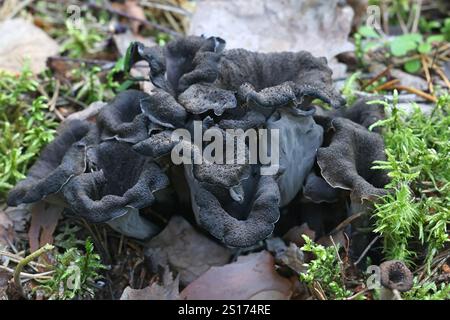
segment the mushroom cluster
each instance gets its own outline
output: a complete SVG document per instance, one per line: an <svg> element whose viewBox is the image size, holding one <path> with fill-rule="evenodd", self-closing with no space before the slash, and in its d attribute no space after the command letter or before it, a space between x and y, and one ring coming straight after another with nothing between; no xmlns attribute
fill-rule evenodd
<svg viewBox="0 0 450 320"><path fill-rule="evenodd" d="M383 186L388 181L384 172L371 169L372 161L384 159L382 138L366 128L379 117L379 110L356 106L347 112L331 111L317 115L312 102L316 98L338 109L346 102L332 86L331 73L325 58L316 58L307 52L256 53L241 49L225 50L225 40L215 37L206 38L193 36L173 40L163 47L145 47L139 43L131 44L128 53L129 66L143 60L150 65L150 79L156 88L149 94L134 89L122 92L99 112L94 121L74 120L62 124L57 138L41 152L40 157L30 170L26 179L18 183L8 196L8 204L12 206L40 201L56 202L65 206L66 212L94 223L105 222L127 235L146 239L159 230L140 214L145 208L157 206L161 212L191 208L197 224L226 245L238 247L250 246L269 236L280 216L280 211L301 198L303 202L332 204L342 198L342 192L347 190L346 196L361 201L384 193ZM181 146L190 153L188 158L203 160L203 153L214 141L198 147L194 142L172 138L178 128L192 133L199 121L203 130L212 129L225 137L228 129L278 130L279 134L279 169L273 174L261 174L266 164L261 161L225 164L206 161L176 164L170 159L174 149ZM248 145L243 152L249 153Z"/></svg>

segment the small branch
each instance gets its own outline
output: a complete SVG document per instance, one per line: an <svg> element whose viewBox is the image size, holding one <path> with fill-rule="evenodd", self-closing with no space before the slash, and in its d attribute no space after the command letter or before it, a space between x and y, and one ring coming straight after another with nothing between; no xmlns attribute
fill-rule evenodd
<svg viewBox="0 0 450 320"><path fill-rule="evenodd" d="M179 37L183 35L166 27L160 25L156 23L151 22L147 20L134 17L121 11L115 9L108 5L103 6L93 3L89 3L88 6L95 9L100 10L105 10L113 14L121 16L130 20L138 21L139 22L148 27L150 27L171 35L175 37Z"/></svg>
<svg viewBox="0 0 450 320"><path fill-rule="evenodd" d="M367 253L370 249L380 237L379 235L375 237L369 244L361 254L360 256L354 264L357 265L360 263L363 258Z"/></svg>
<svg viewBox="0 0 450 320"><path fill-rule="evenodd" d="M6 251L0 250L0 256L2 256L6 257L10 259L14 262L17 263L21 261L24 258L20 256ZM45 265L35 262L30 262L30 266L37 271L36 267L46 267Z"/></svg>
<svg viewBox="0 0 450 320"><path fill-rule="evenodd" d="M25 297L25 295L20 279L20 277L22 270L27 264L41 255L53 249L55 247L52 245L48 244L44 245L44 246L27 256L19 262L14 271L14 283L16 287L19 291L22 296Z"/></svg>
<svg viewBox="0 0 450 320"><path fill-rule="evenodd" d="M396 16L397 18L403 34L407 34L408 33L408 29L399 11L396 11Z"/></svg>
<svg viewBox="0 0 450 320"><path fill-rule="evenodd" d="M446 75L445 74L438 66L433 66L433 70L440 76L445 83L449 89L450 91L450 82Z"/></svg>
<svg viewBox="0 0 450 320"><path fill-rule="evenodd" d="M397 84L401 82L400 81L399 79L394 79L380 85L372 90L373 92L377 92L383 90L388 89Z"/></svg>
<svg viewBox="0 0 450 320"><path fill-rule="evenodd" d="M418 89L401 85L396 85L398 86L394 86L391 88L389 89L394 89L406 91L417 95L425 99L435 103L437 102L437 98L422 91Z"/></svg>
<svg viewBox="0 0 450 320"><path fill-rule="evenodd" d="M376 75L365 84L363 85L362 90L366 89L367 87L371 85L375 82L377 81L384 76L389 74L390 70L392 67L391 65L389 66L381 72Z"/></svg>
<svg viewBox="0 0 450 320"><path fill-rule="evenodd" d="M389 35L389 14L387 5L385 0L381 1L381 6L383 26L383 30L386 35Z"/></svg>
<svg viewBox="0 0 450 320"><path fill-rule="evenodd" d="M65 61L66 62L83 63L87 65L107 65L109 64L114 67L115 61L97 59L93 59L75 58L60 56L51 56L47 58L50 64L53 60Z"/></svg>
<svg viewBox="0 0 450 320"><path fill-rule="evenodd" d="M13 18L20 12L33 2L35 0L25 0L22 2L14 8L14 9L9 15L5 17L5 21Z"/></svg>
<svg viewBox="0 0 450 320"><path fill-rule="evenodd" d="M426 57L423 55L421 55L421 58L423 70L425 74L426 79L428 84L429 90L429 91L432 95L434 93L434 89L430 74L429 69L429 68Z"/></svg>
<svg viewBox="0 0 450 320"><path fill-rule="evenodd" d="M415 8L415 16L411 29L411 33L415 33L418 31L418 27L421 11L422 4L422 0L417 0L417 4Z"/></svg>
<svg viewBox="0 0 450 320"><path fill-rule="evenodd" d="M167 4L163 4L149 1L140 1L140 5L144 7L152 8L171 12L182 15L187 16L191 16L190 12L184 9L171 5Z"/></svg>
<svg viewBox="0 0 450 320"><path fill-rule="evenodd" d="M364 212L358 212L360 213L353 214L347 218L343 221L330 232L330 234L334 234L342 230L350 224L354 222L354 221L358 219L362 216L368 214Z"/></svg>
<svg viewBox="0 0 450 320"><path fill-rule="evenodd" d="M370 290L366 288L349 297L344 300L352 300L361 295L363 295L369 291Z"/></svg>
<svg viewBox="0 0 450 320"><path fill-rule="evenodd" d="M54 273L53 269L52 271L42 272L43 273L32 274L24 272L21 272L20 275L22 278L29 279L42 279L40 280L46 279L50 279L51 277L50 275ZM2 270L6 271L10 273L14 273L14 269L13 269L0 265L0 270Z"/></svg>
<svg viewBox="0 0 450 320"><path fill-rule="evenodd" d="M48 103L49 107L49 109L52 113L55 109L56 103L59 96L60 86L61 84L59 80L57 78L55 84L55 89L52 97Z"/></svg>

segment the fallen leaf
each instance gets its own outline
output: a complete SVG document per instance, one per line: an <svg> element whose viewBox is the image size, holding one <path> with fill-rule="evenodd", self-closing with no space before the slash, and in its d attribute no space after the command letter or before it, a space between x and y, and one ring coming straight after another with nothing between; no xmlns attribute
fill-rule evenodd
<svg viewBox="0 0 450 320"><path fill-rule="evenodd" d="M326 247L333 246L333 241L336 246L342 247L346 247L347 245L347 237L346 239L345 234L342 230L337 232L332 235L326 235L317 240L317 243L322 245Z"/></svg>
<svg viewBox="0 0 450 320"><path fill-rule="evenodd" d="M291 242L289 246L282 255L280 255L279 259L283 264L287 266L298 274L303 273L306 271L306 267L304 265L305 261L304 260L304 255L303 253L296 244Z"/></svg>
<svg viewBox="0 0 450 320"><path fill-rule="evenodd" d="M171 272L166 267L163 275L162 284L159 284L155 282L149 286L142 289L133 289L129 286L125 288L120 299L121 300L179 300L179 275L174 280Z"/></svg>
<svg viewBox="0 0 450 320"><path fill-rule="evenodd" d="M305 235L314 240L316 235L315 231L309 228L308 223L304 223L300 226L295 226L290 229L283 237L283 239L289 243L290 242L294 243L300 248L306 243L301 235Z"/></svg>
<svg viewBox="0 0 450 320"><path fill-rule="evenodd" d="M13 223L10 218L6 215L5 211L1 210L0 211L0 247L7 247L8 245L8 240L11 242L13 239L13 233L12 235L13 227Z"/></svg>
<svg viewBox="0 0 450 320"><path fill-rule="evenodd" d="M53 234L55 230L64 207L50 204L40 201L31 206L31 222L28 234L30 247L30 251L33 252L48 243L51 244L53 243Z"/></svg>
<svg viewBox="0 0 450 320"><path fill-rule="evenodd" d="M274 259L271 254L266 251L258 252L245 256L240 256L236 262L220 267L212 267L204 274L184 289L179 296L183 299L192 300L232 300L267 299L289 299L293 291L293 283L289 280L280 276L275 270Z"/></svg>
<svg viewBox="0 0 450 320"><path fill-rule="evenodd" d="M0 301L3 300L8 300L7 292L8 284L9 280L13 277L12 276L10 273L3 271L0 270Z"/></svg>
<svg viewBox="0 0 450 320"><path fill-rule="evenodd" d="M179 216L174 216L162 232L149 241L145 255L154 273L161 267L168 266L179 273L181 284L186 285L192 282L208 270L212 266L220 266L225 264L230 260L231 254L230 250L213 241L197 231L183 218Z"/></svg>
<svg viewBox="0 0 450 320"><path fill-rule="evenodd" d="M8 242L13 242L15 237L15 232L24 232L27 223L30 217L30 213L27 205L22 205L18 207L4 207L4 209L0 209L0 246L8 247Z"/></svg>
<svg viewBox="0 0 450 320"><path fill-rule="evenodd" d="M126 14L137 19L143 20L147 20L143 9L136 0L126 0L124 6ZM137 20L130 20L131 31L132 30L134 34L138 34L139 32L140 27L142 26L142 22L141 22Z"/></svg>
<svg viewBox="0 0 450 320"><path fill-rule="evenodd" d="M333 77L339 77L346 67L332 60L337 54L348 51L353 51L353 46L348 39L351 27L353 15L353 9L346 5L340 7L338 0L286 1L260 0L217 0L215 1L198 1L195 12L191 20L189 34L196 35L219 36L227 41L226 48L245 48L249 50L263 52L307 50L317 57L323 56L327 58L334 72Z"/></svg>
<svg viewBox="0 0 450 320"><path fill-rule="evenodd" d="M45 69L46 65L46 61L48 57L57 54L59 50L58 44L43 31L31 23L23 19L18 18L4 21L0 25L0 69L15 73L19 73L22 71L24 64L28 61L30 69L35 74L39 73Z"/></svg>

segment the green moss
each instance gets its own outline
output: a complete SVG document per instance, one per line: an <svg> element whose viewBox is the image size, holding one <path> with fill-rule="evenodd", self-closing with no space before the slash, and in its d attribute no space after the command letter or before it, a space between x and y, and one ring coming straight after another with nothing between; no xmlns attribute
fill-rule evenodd
<svg viewBox="0 0 450 320"><path fill-rule="evenodd" d="M424 258L429 267L435 255L443 248L445 243L449 241L448 234L448 227L450 223L450 163L449 159L450 151L450 95L444 95L439 100L430 116L425 115L416 105L412 114L407 115L398 110L396 101L391 105L382 101L391 115L386 119L380 121L373 126L384 126L384 137L386 148L387 160L377 162L374 168L388 170L391 181L385 188L392 190L390 194L381 199L380 203L376 204L375 214L376 218L376 231L384 237L384 249L387 259L400 259L412 263L415 258ZM422 245L426 249L422 252L418 252Z"/></svg>
<svg viewBox="0 0 450 320"><path fill-rule="evenodd" d="M20 180L24 178L27 170L43 147L53 139L57 123L48 111L48 106L45 98L37 95L37 83L33 78L32 74L26 66L21 74L17 76L3 71L0 72L0 135L2 138L0 140L0 196L4 197L9 190Z"/></svg>

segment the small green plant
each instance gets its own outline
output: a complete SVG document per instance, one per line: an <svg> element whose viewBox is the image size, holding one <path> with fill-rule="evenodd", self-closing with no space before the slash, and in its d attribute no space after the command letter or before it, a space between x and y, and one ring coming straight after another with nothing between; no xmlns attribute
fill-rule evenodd
<svg viewBox="0 0 450 320"><path fill-rule="evenodd" d="M450 299L450 284L443 283L438 286L436 283L432 282L419 283L417 276L414 280L413 288L409 291L401 295L406 300L446 300Z"/></svg>
<svg viewBox="0 0 450 320"><path fill-rule="evenodd" d="M72 58L79 58L88 54L94 53L97 45L99 43L103 40L104 36L93 28L87 28L85 23L80 23L78 27L68 21L66 23L67 35L69 36L63 43L61 49L62 52L67 52L68 56Z"/></svg>
<svg viewBox="0 0 450 320"><path fill-rule="evenodd" d="M54 273L51 279L47 280L41 280L39 285L35 289L43 292L48 299L57 300L64 300L78 298L93 298L95 291L95 282L102 277L98 273L106 268L101 262L99 255L94 252L94 246L89 238L85 241L84 252L74 247L67 250L62 254L57 254L55 260Z"/></svg>
<svg viewBox="0 0 450 320"><path fill-rule="evenodd" d="M441 96L430 116L425 115L417 105L411 115L407 115L398 108L397 101L398 97L395 91L392 105L384 101L376 101L384 104L389 117L376 123L372 127L383 126L387 160L376 162L373 168L387 170L391 181L386 187L392 192L382 198L380 202L375 204L375 231L381 234L384 239L384 250L387 259L399 259L411 263L416 256L417 244L421 243L426 249L424 256L429 270L433 258L449 240L448 233L448 227L450 223L450 162L448 158L450 151L450 98L448 94ZM414 244L416 250L410 250Z"/></svg>
<svg viewBox="0 0 450 320"><path fill-rule="evenodd" d="M443 30L442 34L434 34L426 37L419 33L409 33L388 38L390 39L384 38L373 28L367 26L363 26L358 29L354 36L355 42L355 53L360 65L364 65L364 57L369 52L381 48L386 48L388 49L386 53L387 57L391 56L397 58L404 58L403 68L409 73L416 73L422 68L422 64L421 60L417 58L417 54L423 54L427 55L432 53L433 45L443 42L445 38L444 34L445 30Z"/></svg>
<svg viewBox="0 0 450 320"><path fill-rule="evenodd" d="M53 139L57 123L54 119L52 114L48 112L48 106L44 97L40 96L33 98L36 94L37 88L37 83L28 67L25 67L21 74L17 76L6 72L0 72L0 135L2 138L0 140L0 195L3 196L7 192L15 185L17 181L24 178L27 170L33 162L41 149Z"/></svg>
<svg viewBox="0 0 450 320"><path fill-rule="evenodd" d="M354 35L355 49L355 54L357 59L360 66L364 66L365 62L364 57L369 51L374 50L378 48L384 46L380 36L373 28L366 26L361 26L358 30Z"/></svg>
<svg viewBox="0 0 450 320"><path fill-rule="evenodd" d="M446 41L450 41L450 18L446 18L442 27L441 30L442 35L444 36Z"/></svg>
<svg viewBox="0 0 450 320"><path fill-rule="evenodd" d="M305 241L305 245L300 249L306 252L311 252L315 257L315 259L306 264L307 269L306 273L300 274L300 279L311 286L314 282L318 282L329 299L343 299L352 295L351 291L346 289L343 279L342 272L342 264L337 255L337 249L334 247L329 247L325 248L324 246L314 243L310 238L305 235L301 235Z"/></svg>
<svg viewBox="0 0 450 320"><path fill-rule="evenodd" d="M355 102L357 98L356 91L359 87L357 81L361 74L360 72L355 72L346 80L343 87L341 91L347 102L347 105L351 105Z"/></svg>

